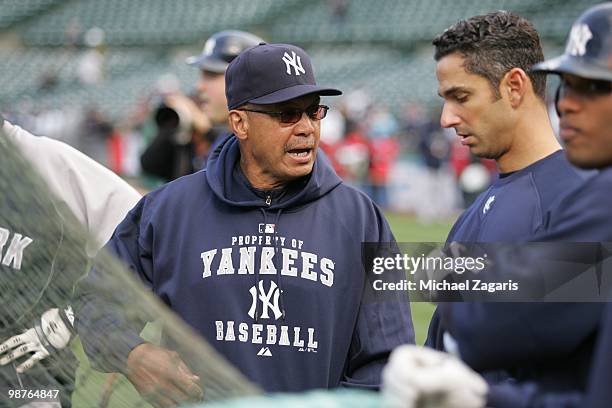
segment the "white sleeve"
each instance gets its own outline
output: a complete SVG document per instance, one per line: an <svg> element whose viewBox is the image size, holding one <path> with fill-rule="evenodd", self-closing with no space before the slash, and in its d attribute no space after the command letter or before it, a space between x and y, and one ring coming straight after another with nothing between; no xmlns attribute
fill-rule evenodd
<svg viewBox="0 0 612 408"><path fill-rule="evenodd" d="M115 228L141 197L137 191L113 172L77 150L62 142L45 137L34 136L20 127L11 124L5 120L3 127L4 133L20 150L24 156L38 172L53 193L69 207L88 232L91 239L87 246L88 255L92 256L109 240Z"/></svg>

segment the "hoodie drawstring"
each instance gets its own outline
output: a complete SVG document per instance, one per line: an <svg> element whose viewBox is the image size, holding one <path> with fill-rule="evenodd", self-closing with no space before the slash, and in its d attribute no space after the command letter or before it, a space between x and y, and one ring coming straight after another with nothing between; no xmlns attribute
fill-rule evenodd
<svg viewBox="0 0 612 408"><path fill-rule="evenodd" d="M260 280L259 269L261 268L261 264L259 268L255 268L255 278L256 276L255 285L255 323L258 323L259 311L259 298L258 300L259 292L259 284ZM265 226L267 222L267 216L266 211L262 208L259 209L263 216L264 234L265 232Z"/></svg>
<svg viewBox="0 0 612 408"><path fill-rule="evenodd" d="M280 251L281 251L278 237L279 223L282 210L283 209L279 209L276 215L275 221L274 236L274 247L275 251L273 261L273 263L277 271L277 283L280 293L280 304L282 315L283 322L285 319L284 296L282 286L282 276L281 272L282 264L280 268L278 265L277 256Z"/></svg>
<svg viewBox="0 0 612 408"><path fill-rule="evenodd" d="M279 252L281 251L278 236L278 228L281 214L283 209L279 209L274 220L274 234L273 238L274 242L274 254L272 260L273 265L277 272L277 277L276 282L278 287L280 300L280 305L283 321L285 320L284 293L283 294L282 284L281 267L279 267L278 256ZM256 294L258 294L259 289L260 277L259 273L260 268L256 268L255 275L256 276L255 285ZM264 232L265 235L265 227L267 224L267 214L264 208L260 208L263 218ZM256 298L255 313L255 323L258 323L259 313L259 302Z"/></svg>

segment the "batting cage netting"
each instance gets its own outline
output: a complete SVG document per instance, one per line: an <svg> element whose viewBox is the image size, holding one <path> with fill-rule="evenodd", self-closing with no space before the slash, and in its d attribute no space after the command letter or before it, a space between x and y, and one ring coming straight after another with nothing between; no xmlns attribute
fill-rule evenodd
<svg viewBox="0 0 612 408"><path fill-rule="evenodd" d="M296 394L265 395L134 278L119 261L103 249L93 259L88 256L86 248L90 238L66 205L52 194L39 175L8 139L0 135L0 295L2 308L0 314L0 407L135 407L164 406L171 398L185 400L187 406L244 407L286 407L329 406L377 407L381 403L376 393L350 390L324 391ZM168 353L167 367L141 364L137 372L130 372L126 365L126 347L132 339L127 333L142 328L141 336L153 346ZM169 370L187 376L195 385L176 384L136 390L128 378L132 375L147 377L149 371ZM171 395L182 388L185 395Z"/></svg>
<svg viewBox="0 0 612 408"><path fill-rule="evenodd" d="M259 394L259 390L244 377L134 279L117 260L102 250L94 260L87 256L85 245L89 238L68 208L50 193L40 177L7 139L0 134L0 294L2 307L0 315L0 406L22 406L34 402L47 406L110 407L131 407L148 406L146 400L159 404L165 399L163 387L136 391L126 378L125 356L119 352L127 339L124 330L145 327L142 336L154 345L167 346L175 369L187 372L197 385L193 402L217 400ZM84 278L94 264L102 279ZM146 375L146 366L137 375ZM81 344L87 344L85 353Z"/></svg>

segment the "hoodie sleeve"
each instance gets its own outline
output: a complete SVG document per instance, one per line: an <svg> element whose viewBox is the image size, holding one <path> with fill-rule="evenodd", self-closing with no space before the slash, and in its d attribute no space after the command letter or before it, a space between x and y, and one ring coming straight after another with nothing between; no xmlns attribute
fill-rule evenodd
<svg viewBox="0 0 612 408"><path fill-rule="evenodd" d="M363 294L359 312L345 368L343 386L377 390L380 386L382 369L387 362L390 352L396 347L403 344L415 344L415 338L410 309L410 303L404 291L375 291L373 282L382 276L373 274L370 267L366 267ZM372 235L365 241L380 243L385 249L376 250L377 255L387 251L389 247L397 252L397 245L389 226L378 209L374 208L376 219L371 221ZM404 278L403 273L390 272L390 276L384 277L385 281L399 281Z"/></svg>
<svg viewBox="0 0 612 408"><path fill-rule="evenodd" d="M105 372L124 371L129 352L144 341L139 334L146 322L142 316L127 315L134 298L132 279L134 275L147 288L152 288L152 267L149 235L150 226L143 219L143 212L147 198L143 198L118 226L109 242L96 258L93 267L87 276L79 283L77 301L75 306L76 326L84 348L94 367ZM133 273L126 277L126 268ZM114 257L122 261L122 268Z"/></svg>

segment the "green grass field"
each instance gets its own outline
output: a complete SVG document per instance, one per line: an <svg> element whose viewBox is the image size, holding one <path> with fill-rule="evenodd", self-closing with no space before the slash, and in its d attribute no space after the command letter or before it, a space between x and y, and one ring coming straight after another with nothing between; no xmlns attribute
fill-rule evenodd
<svg viewBox="0 0 612 408"><path fill-rule="evenodd" d="M452 221L441 223L423 224L408 216L389 213L386 216L398 242L439 242L444 241L450 228ZM73 407L90 407L93 401L98 401L103 392L104 384L109 375L97 372L91 369L82 349L80 341L76 340L73 344L73 349L81 361L81 365L77 374L77 387L73 397ZM144 406L139 400L136 391L125 377L118 376L112 387L113 391L108 406L112 407L119 406L123 407ZM411 303L412 316L416 334L417 344L422 344L425 339L430 319L434 309L432 304L420 302ZM154 338L158 335L153 328L147 337Z"/></svg>
<svg viewBox="0 0 612 408"><path fill-rule="evenodd" d="M445 240L453 221L433 223L429 224L420 223L412 217L397 214L387 213L386 216L390 224L397 241L400 242L442 242ZM417 302L413 302L411 306L413 322L415 330L417 344L423 344L426 337L428 325L435 307L431 303Z"/></svg>
<svg viewBox="0 0 612 408"><path fill-rule="evenodd" d="M417 221L414 217L390 213L386 213L385 215L389 223L398 242L444 242L451 227L454 220L450 220L447 222L440 222L427 224Z"/></svg>

